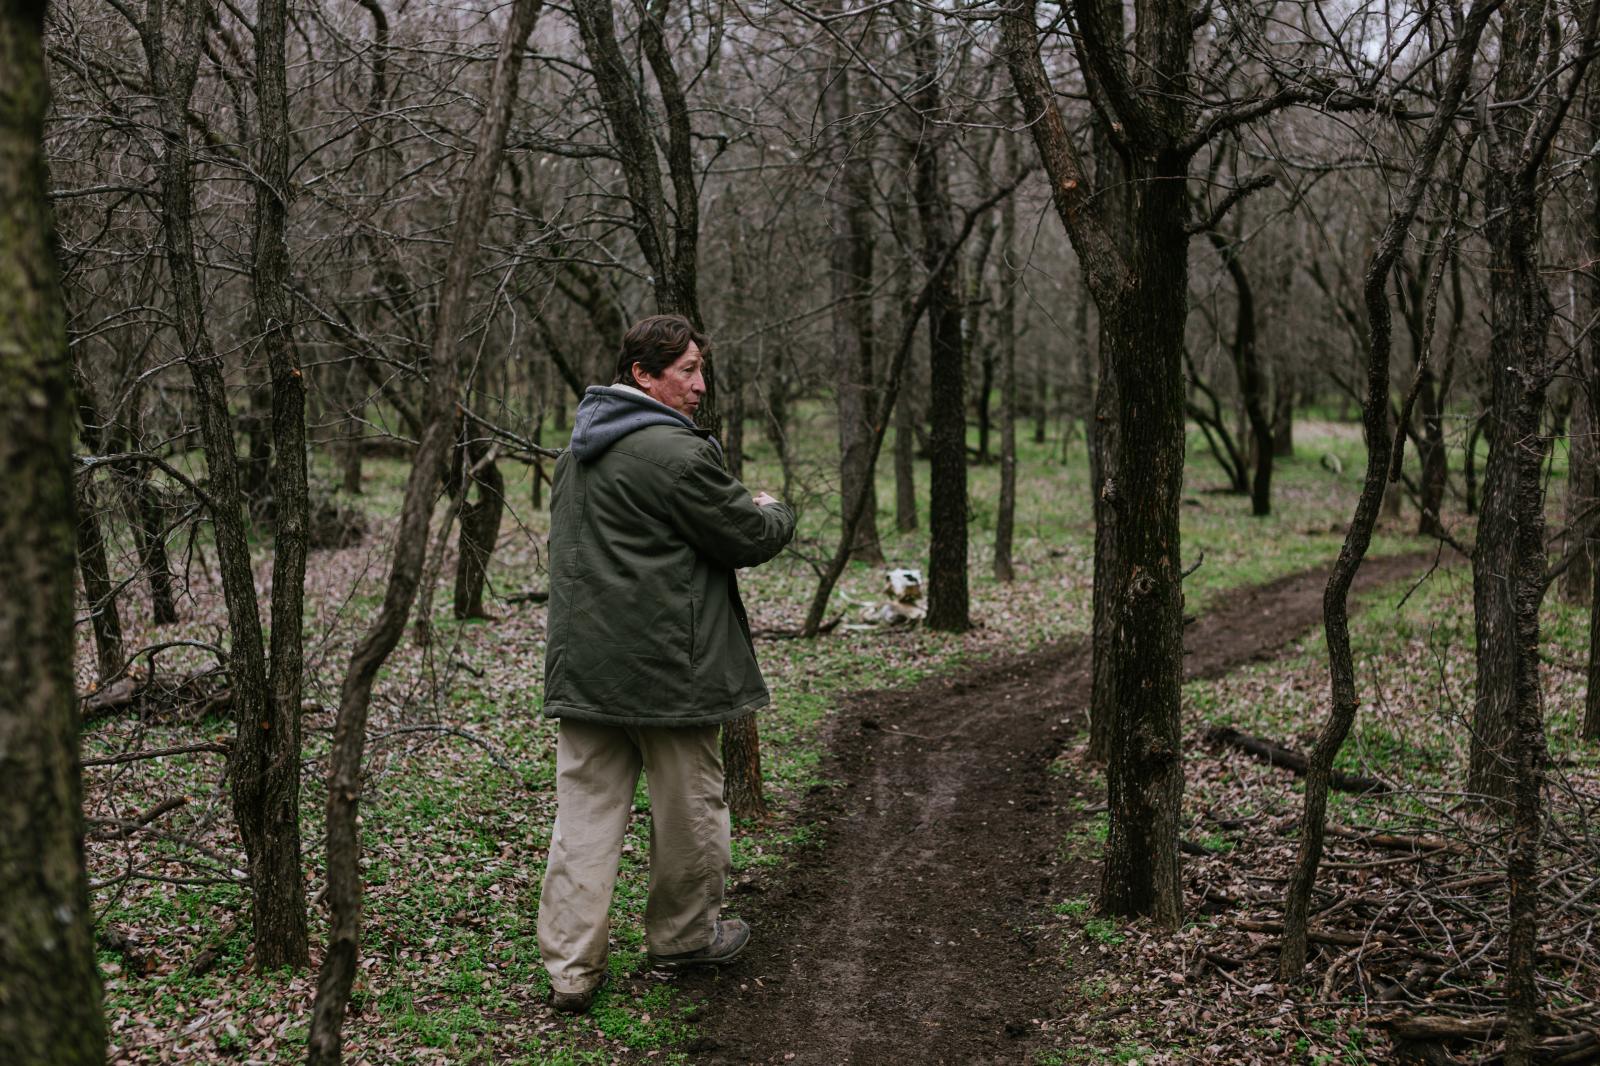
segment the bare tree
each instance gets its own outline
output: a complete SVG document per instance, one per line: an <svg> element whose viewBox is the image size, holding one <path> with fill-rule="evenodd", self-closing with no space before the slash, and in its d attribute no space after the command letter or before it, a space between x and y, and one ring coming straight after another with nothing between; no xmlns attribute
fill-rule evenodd
<svg viewBox="0 0 1600 1066"><path fill-rule="evenodd" d="M1336 79L1340 41L1306 46L1331 52L1329 64L1275 63L1268 52L1249 56L1272 75L1263 85L1233 87L1228 78L1247 74L1245 60L1223 54L1219 62L1196 62L1196 32L1213 18L1224 18L1208 45L1242 43L1251 36L1252 11L1192 9L1177 0L1140 0L1132 6L1131 48L1125 44L1120 4L1079 0L1062 8L1091 103L1121 164L1120 185L1128 197L1124 214L1108 221L1103 175L1091 185L1078 144L1068 130L1041 59L1034 3L1013 4L1001 18L1004 56L1049 177L1052 199L1100 312L1102 356L1113 366L1122 436L1113 469L1095 491L1114 512L1117 543L1106 597L1109 646L1105 684L1116 692L1109 730L1107 785L1110 823L1099 903L1110 914L1150 914L1163 924L1176 924L1181 912L1177 827L1183 781L1179 700L1182 666L1182 583L1179 514L1185 443L1183 371L1190 235L1210 230L1261 182L1246 178L1218 196L1203 218L1193 218L1188 188L1192 160L1218 138L1287 107L1313 103L1328 110L1365 110L1375 106L1369 84L1345 89Z"/></svg>
<svg viewBox="0 0 1600 1066"><path fill-rule="evenodd" d="M1473 557L1477 673L1468 790L1509 807L1506 1061L1513 1066L1532 1063L1541 995L1537 986L1539 869L1546 750L1540 672L1540 608L1549 579L1546 574L1543 466L1550 442L1544 426L1546 392L1558 368L1547 347L1553 310L1541 270L1540 244L1544 191L1540 173L1592 55L1600 4L1587 4L1578 40L1563 40L1560 11L1552 2L1507 5L1499 24L1499 64L1493 87L1494 102L1481 113L1478 128L1484 145L1486 233L1489 248L1492 402L1484 496ZM1556 76L1565 60L1572 68L1566 86Z"/></svg>
<svg viewBox="0 0 1600 1066"><path fill-rule="evenodd" d="M824 73L821 100L827 142L836 147L828 188L831 228L829 271L834 307L832 337L838 416L841 499L852 499L864 482L869 497L852 551L856 560L881 564L883 557L877 530L874 470L862 463L870 447L871 428L866 419L873 405L874 322L871 298L874 252L871 216L873 189L868 124L856 125L852 94L854 51L842 36L836 39L834 55ZM862 34L870 34L870 17L861 20ZM836 13L843 7L835 1L829 9Z"/></svg>
<svg viewBox="0 0 1600 1066"><path fill-rule="evenodd" d="M307 1062L317 1066L341 1062L343 1021L359 957L361 895L359 809L367 717L377 673L402 637L423 569L433 506L456 433L458 404L464 391L459 331L466 318L471 276L496 185L527 40L542 10L542 0L516 0L497 57L484 115L477 129L477 148L462 184L451 249L439 299L429 363L430 386L425 395L420 439L406 486L385 596L377 618L356 646L342 684L328 777L327 826L328 899L331 911L328 948L318 975Z"/></svg>
<svg viewBox="0 0 1600 1066"><path fill-rule="evenodd" d="M269 678L244 515L244 497L221 357L210 337L195 251L191 134L188 115L208 20L199 0L183 0L177 10L152 0L141 33L166 149L160 167L162 222L180 347L194 385L209 479L207 493L231 635L228 667L236 729L229 765L234 811L248 856L256 963L262 969L305 965L307 958L305 901L298 823L300 744L300 610L304 561L303 512L297 521L292 498L283 503L290 532L273 551L284 572L274 583L274 650L286 656ZM279 439L280 479L286 491L303 482L302 383L288 348L283 348L273 369L274 384L293 392L273 401L282 414L272 420ZM257 225L258 253L267 256L265 283L256 263L257 287L269 302L262 324L274 335L289 328L278 297L264 291L264 285L283 282L269 246L275 240L270 217L265 232ZM262 174L257 198L283 196L287 183ZM286 165L270 158L276 149L265 144L259 165L276 166L281 179ZM267 49L282 32L269 14L265 32ZM282 124L274 126L274 138L288 137Z"/></svg>
<svg viewBox="0 0 1600 1066"><path fill-rule="evenodd" d="M1399 456L1391 454L1389 361L1392 345L1392 316L1386 287L1467 88L1478 43L1500 0L1479 0L1459 24L1449 28L1454 35L1449 72L1444 79L1434 115L1409 166L1405 190L1367 264L1365 296L1369 329L1366 397L1362 408L1369 455L1362 490L1324 594L1324 626L1329 652L1331 708L1310 757L1297 861L1285 901L1284 938L1279 958L1279 973L1285 981L1297 979L1304 967L1310 898L1321 856L1328 793L1333 763L1354 721L1359 704L1349 634L1348 595L1375 529L1385 489Z"/></svg>

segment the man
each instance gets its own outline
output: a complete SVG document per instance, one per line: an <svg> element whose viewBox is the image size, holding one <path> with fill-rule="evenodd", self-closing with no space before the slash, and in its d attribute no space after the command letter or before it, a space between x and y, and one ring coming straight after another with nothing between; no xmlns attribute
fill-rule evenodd
<svg viewBox="0 0 1600 1066"><path fill-rule="evenodd" d="M550 595L544 714L560 719L557 750L557 812L537 920L540 948L558 1011L587 1011L606 975L609 908L638 775L645 772L651 806L650 881L645 921L650 965L661 969L724 964L738 956L750 936L744 921L718 918L730 863L728 810L724 801L719 726L769 703L733 570L768 561L791 539L795 520L792 510L764 493L753 496L722 466L720 445L692 419L706 391L702 370L707 341L679 316L653 316L634 325L624 337L614 385L589 387L577 411L571 445L556 465L551 498Z"/></svg>

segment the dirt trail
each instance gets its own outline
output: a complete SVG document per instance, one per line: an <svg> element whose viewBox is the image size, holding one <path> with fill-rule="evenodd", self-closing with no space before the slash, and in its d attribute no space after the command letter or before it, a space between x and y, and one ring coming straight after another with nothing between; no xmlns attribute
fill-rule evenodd
<svg viewBox="0 0 1600 1066"><path fill-rule="evenodd" d="M832 724L824 775L842 785L814 793L800 813L799 823L818 827L820 840L800 851L764 891L734 896L737 911L752 921L756 935L745 958L724 972L684 978L685 990L707 1001L692 1059L704 1063L889 1064L1023 1062L1034 1019L1048 1018L1065 977L1055 944L1032 935L1055 900L1094 891L1095 865L1055 861L1074 816L1061 801L1081 786L1048 768L1079 726L1089 691L1089 659L1083 641L1071 641L897 690L863 693L845 702ZM1314 570L1227 595L1186 631L1188 677L1215 677L1253 659L1269 658L1319 624L1325 572ZM1358 589L1419 572L1428 555L1370 560L1362 569Z"/></svg>

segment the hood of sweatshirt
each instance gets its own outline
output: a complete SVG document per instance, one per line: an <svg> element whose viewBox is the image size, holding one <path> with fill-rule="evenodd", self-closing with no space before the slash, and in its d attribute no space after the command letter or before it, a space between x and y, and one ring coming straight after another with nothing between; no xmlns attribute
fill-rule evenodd
<svg viewBox="0 0 1600 1066"><path fill-rule="evenodd" d="M704 435L690 418L650 397L633 386L619 384L607 386L589 386L578 407L569 449L580 462L590 462L598 458L619 440L640 429L654 425L676 425Z"/></svg>

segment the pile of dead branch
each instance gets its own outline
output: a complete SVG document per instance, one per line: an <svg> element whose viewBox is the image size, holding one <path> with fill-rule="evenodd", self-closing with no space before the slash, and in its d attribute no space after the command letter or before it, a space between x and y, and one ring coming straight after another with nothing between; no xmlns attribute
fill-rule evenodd
<svg viewBox="0 0 1600 1066"><path fill-rule="evenodd" d="M1506 962L1506 834L1493 812L1465 796L1391 792L1364 806L1366 825L1330 824L1328 849L1312 912L1308 974L1318 993L1288 1013L1293 1018L1324 1011L1388 1035L1398 1061L1441 1064L1500 1061L1505 1005L1502 989ZM1284 891L1294 858L1298 818L1288 811L1271 817L1203 818L1194 831L1226 840L1231 847L1185 865L1193 907L1215 919L1187 944L1189 985L1286 1003L1295 993L1278 985L1276 970ZM1554 778L1544 836L1539 977L1547 1004L1537 1061L1554 1064L1600 1063L1600 948L1593 933L1600 913L1600 840L1592 833L1600 796Z"/></svg>

